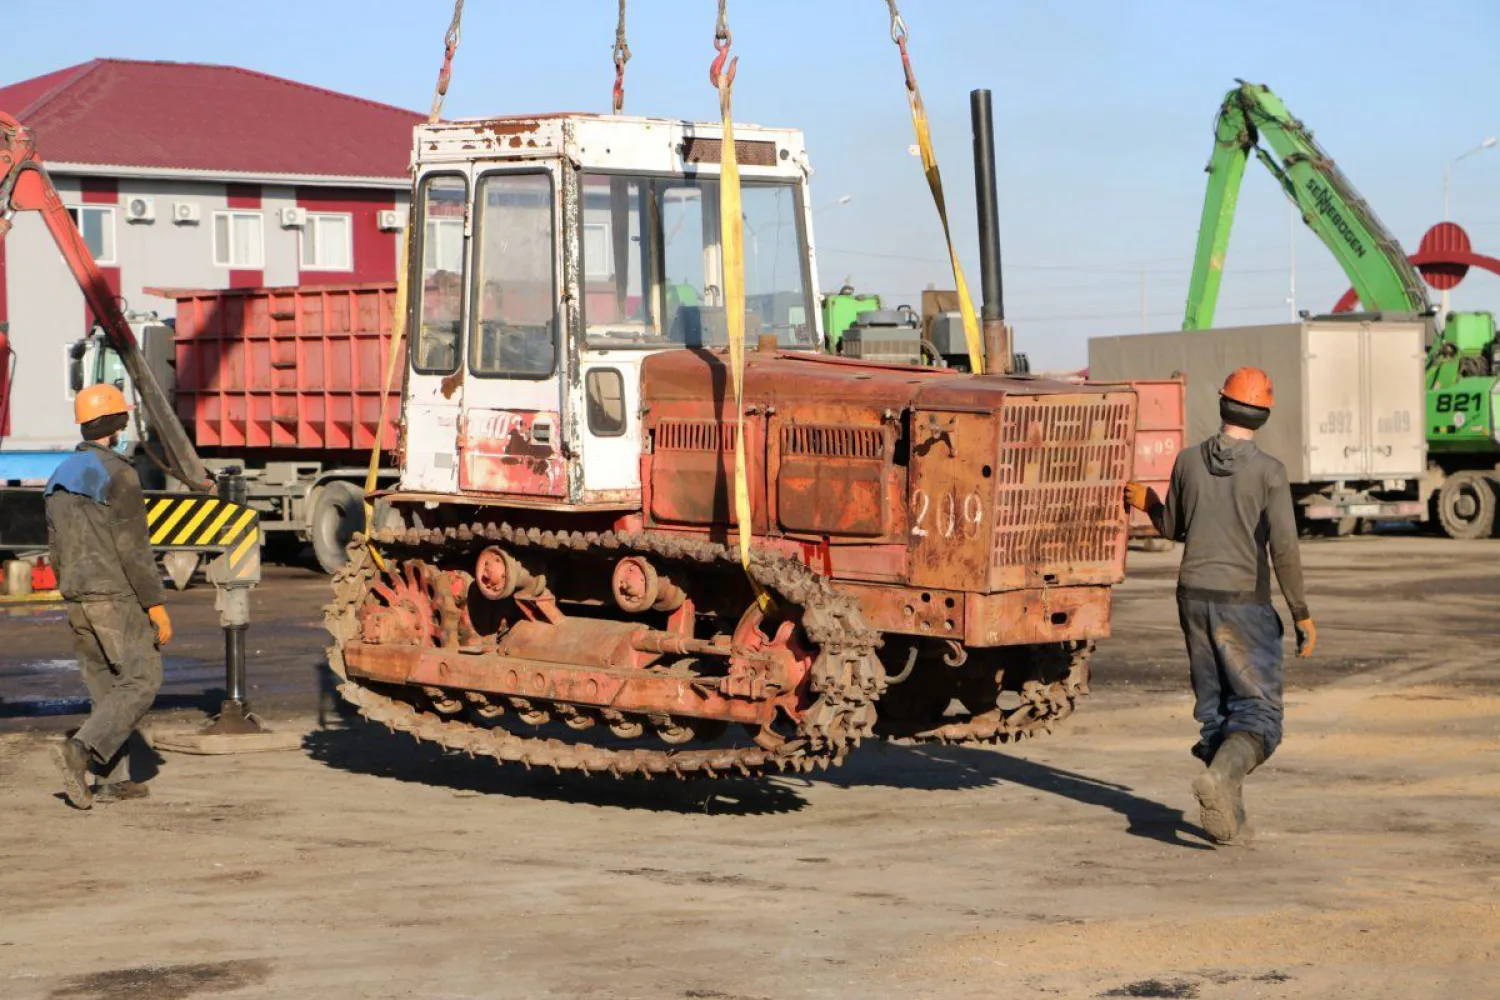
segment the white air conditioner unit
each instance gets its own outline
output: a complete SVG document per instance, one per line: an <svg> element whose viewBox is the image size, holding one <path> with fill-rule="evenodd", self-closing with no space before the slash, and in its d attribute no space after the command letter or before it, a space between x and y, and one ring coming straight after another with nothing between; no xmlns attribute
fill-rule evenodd
<svg viewBox="0 0 1500 1000"><path fill-rule="evenodd" d="M388 231L401 230L405 224L405 212L398 210L382 210L377 213L377 222L379 230Z"/></svg>
<svg viewBox="0 0 1500 1000"><path fill-rule="evenodd" d="M306 226L307 216L306 210L300 207L285 207L280 210L279 216L281 228L300 228Z"/></svg>
<svg viewBox="0 0 1500 1000"><path fill-rule="evenodd" d="M127 221L133 223L147 223L155 221L155 203L153 198L145 196L131 196L126 199L125 206L125 216Z"/></svg>
<svg viewBox="0 0 1500 1000"><path fill-rule="evenodd" d="M199 222L201 217L200 206L194 203L178 202L173 205L173 221L178 224L195 224Z"/></svg>

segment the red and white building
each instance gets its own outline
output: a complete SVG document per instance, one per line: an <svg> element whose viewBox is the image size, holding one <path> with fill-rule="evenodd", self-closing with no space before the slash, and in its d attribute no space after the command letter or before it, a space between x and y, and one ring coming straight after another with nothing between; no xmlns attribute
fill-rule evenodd
<svg viewBox="0 0 1500 1000"><path fill-rule="evenodd" d="M172 317L174 302L149 295L146 288L219 288L393 281L408 198L412 127L423 115L248 70L227 66L101 59L0 88L0 108L34 130L38 153L126 311ZM0 247L0 322L8 327L7 413L0 413L0 480L24 478L5 466L23 464L24 453L53 452L71 433L71 398L67 378L67 347L87 331L83 299L39 220L24 212Z"/></svg>

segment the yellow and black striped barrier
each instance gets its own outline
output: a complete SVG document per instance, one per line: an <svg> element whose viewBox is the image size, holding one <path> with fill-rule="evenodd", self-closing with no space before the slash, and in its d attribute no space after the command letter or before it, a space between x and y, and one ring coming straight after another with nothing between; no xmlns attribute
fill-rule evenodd
<svg viewBox="0 0 1500 1000"><path fill-rule="evenodd" d="M166 493L148 493L145 498L146 513L150 543L157 550L181 549L222 553L221 558L209 570L210 576L219 584L259 581L260 575L260 532L258 512L250 507L202 494Z"/></svg>

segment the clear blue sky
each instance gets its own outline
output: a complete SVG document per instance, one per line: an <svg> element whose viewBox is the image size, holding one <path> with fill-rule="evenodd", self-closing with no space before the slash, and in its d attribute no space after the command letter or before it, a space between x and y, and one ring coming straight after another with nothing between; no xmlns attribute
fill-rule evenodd
<svg viewBox="0 0 1500 1000"><path fill-rule="evenodd" d="M966 264L977 287L967 94L986 86L995 92L1007 311L1035 365L1057 367L1083 364L1087 336L1139 330L1143 267L1150 329L1175 328L1180 322L1216 106L1236 76L1270 85L1307 124L1409 250L1441 215L1444 164L1500 129L1500 5L1490 0L1294 2L984 2L980 0L903 0L915 66L929 107ZM729 0L739 67L735 112L746 121L804 128L815 167L814 205L852 199L817 215L821 284L827 290L844 281L906 301L930 283L951 286L933 210L915 158L897 58L881 0ZM7 0L5 83L99 56L207 61L239 65L419 110L428 105L451 7L447 0L196 2L28 4ZM614 0L468 0L463 41L446 111L452 116L608 108ZM715 118L716 100L706 81L715 8L714 0L631 0L627 112L690 118ZM1219 315L1221 323L1275 322L1287 315L1289 208L1264 171L1253 163L1246 179ZM1453 216L1469 228L1480 249L1500 256L1500 152L1498 148L1463 161L1454 172ZM1346 286L1335 263L1309 232L1297 233L1298 306L1328 309ZM1476 275L1453 295L1456 307L1500 309L1500 279Z"/></svg>

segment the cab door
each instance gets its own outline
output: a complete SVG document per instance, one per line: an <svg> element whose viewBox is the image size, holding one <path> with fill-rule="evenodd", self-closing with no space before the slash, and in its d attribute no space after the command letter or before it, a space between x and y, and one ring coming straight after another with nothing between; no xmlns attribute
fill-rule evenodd
<svg viewBox="0 0 1500 1000"><path fill-rule="evenodd" d="M562 280L556 233L560 230L559 180L556 164L529 164L515 167L476 170L471 244L472 298L459 444L458 484L462 491L546 500L565 500L569 494L563 431L563 364L560 291Z"/></svg>
<svg viewBox="0 0 1500 1000"><path fill-rule="evenodd" d="M412 331L407 385L401 487L406 490L448 494L458 492L459 421L464 397L464 323L468 308L469 196L470 178L466 169L442 169L421 178L414 213L417 237L408 328Z"/></svg>

